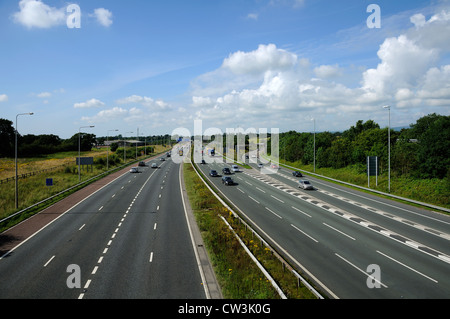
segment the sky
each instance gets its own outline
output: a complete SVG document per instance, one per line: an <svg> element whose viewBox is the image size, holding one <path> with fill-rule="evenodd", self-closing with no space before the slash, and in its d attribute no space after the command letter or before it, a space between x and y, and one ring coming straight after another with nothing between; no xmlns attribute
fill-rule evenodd
<svg viewBox="0 0 450 319"><path fill-rule="evenodd" d="M230 128L308 132L317 131L344 131L360 120L373 120L383 127L387 127L390 119L391 127L409 126L422 116L432 113L450 115L450 0L398 0L394 1L374 0L129 0L0 0L0 117L15 122L17 114L33 112L32 116L23 115L18 117L19 134L53 134L65 139L81 131L103 136L119 134L126 136L172 134L182 128L193 134L195 123L201 120L203 132L210 128L216 128L223 132Z"/></svg>

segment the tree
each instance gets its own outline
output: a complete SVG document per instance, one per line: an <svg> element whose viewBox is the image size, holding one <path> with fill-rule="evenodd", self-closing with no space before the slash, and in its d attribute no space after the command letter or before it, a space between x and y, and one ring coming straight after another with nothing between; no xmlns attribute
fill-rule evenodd
<svg viewBox="0 0 450 319"><path fill-rule="evenodd" d="M423 131L419 138L418 160L419 164L419 175L426 178L438 178L442 179L446 176L450 166L450 116L437 116L433 115L421 119L419 127L419 131ZM427 126L422 126L423 122L426 122Z"/></svg>
<svg viewBox="0 0 450 319"><path fill-rule="evenodd" d="M13 126L13 122L9 120L1 118L0 121L0 157L14 157L15 143L15 130Z"/></svg>
<svg viewBox="0 0 450 319"><path fill-rule="evenodd" d="M351 145L350 141L346 138L342 137L337 137L334 141L333 139L330 149L329 160L331 167L336 168L341 168L345 167L350 164L351 156Z"/></svg>
<svg viewBox="0 0 450 319"><path fill-rule="evenodd" d="M372 120L368 120L364 124L362 120L358 120L360 121L357 121L356 125L351 127L350 129L343 132L343 137L347 138L351 141L355 140L359 134L360 134L365 131L372 129L380 129L379 125Z"/></svg>

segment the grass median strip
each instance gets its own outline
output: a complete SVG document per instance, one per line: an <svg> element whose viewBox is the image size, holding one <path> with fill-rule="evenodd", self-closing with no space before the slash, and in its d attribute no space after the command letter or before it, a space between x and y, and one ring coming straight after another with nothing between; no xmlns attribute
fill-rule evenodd
<svg viewBox="0 0 450 319"><path fill-rule="evenodd" d="M281 263L272 253L269 249L253 237L252 233L231 214L208 189L196 173L191 164L183 164L184 178L190 203L193 210L215 272L225 298L234 299L280 299L279 295L261 271L244 250L227 225L221 219L220 215L227 221L252 253L270 274L282 289L287 298L296 299L315 299L315 297L306 287L299 283L297 278L289 271L285 269Z"/></svg>

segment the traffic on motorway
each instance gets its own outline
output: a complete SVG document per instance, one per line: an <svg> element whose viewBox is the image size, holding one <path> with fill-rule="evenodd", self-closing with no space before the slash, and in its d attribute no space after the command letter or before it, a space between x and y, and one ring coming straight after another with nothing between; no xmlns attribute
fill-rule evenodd
<svg viewBox="0 0 450 319"><path fill-rule="evenodd" d="M59 213L59 217L43 227L19 245L8 251L0 251L0 299L16 298L35 299L104 299L108 298L133 299L148 298L203 299L207 297L206 286L198 258L194 250L195 244L188 226L180 180L180 165L173 163L165 153L164 156L141 162L136 166L126 168L116 174L108 182L98 181L102 186L82 197L76 193L60 202L65 212L43 211L42 216ZM26 222L33 223L33 218Z"/></svg>
<svg viewBox="0 0 450 319"><path fill-rule="evenodd" d="M208 154L210 158L195 165L203 172L203 177L215 186L216 191L279 252L329 298L448 298L450 290L450 244L450 220L448 216L437 214L424 209L378 197L319 179L310 174L281 167L251 154L242 159L243 165L232 161L218 160ZM228 184L224 183L225 178L233 181Z"/></svg>

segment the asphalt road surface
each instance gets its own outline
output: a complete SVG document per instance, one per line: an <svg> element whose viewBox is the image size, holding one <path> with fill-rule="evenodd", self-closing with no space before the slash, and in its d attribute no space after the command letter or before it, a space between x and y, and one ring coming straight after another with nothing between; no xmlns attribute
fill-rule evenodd
<svg viewBox="0 0 450 319"><path fill-rule="evenodd" d="M231 187L223 185L220 177L209 177L210 170L215 169L222 176L222 168L231 166L217 156L219 163L207 163L198 165L207 177L238 211L245 216L257 230L303 274L312 280L321 292L331 298L450 298L450 217L445 215L377 197L307 176L314 186L314 190L304 190L298 187L298 180L289 169L278 169L275 174L266 174L254 163L251 170L241 168L240 172L229 175L237 183Z"/></svg>
<svg viewBox="0 0 450 319"><path fill-rule="evenodd" d="M126 299L130 298L201 299L206 298L206 294L187 223L180 187L180 165L174 163L169 159L161 162L159 158L148 162L146 167L139 167L139 173L124 173L80 202L11 251L0 257L0 298L33 298L80 299L115 298ZM150 168L152 162L156 162L159 168Z"/></svg>

